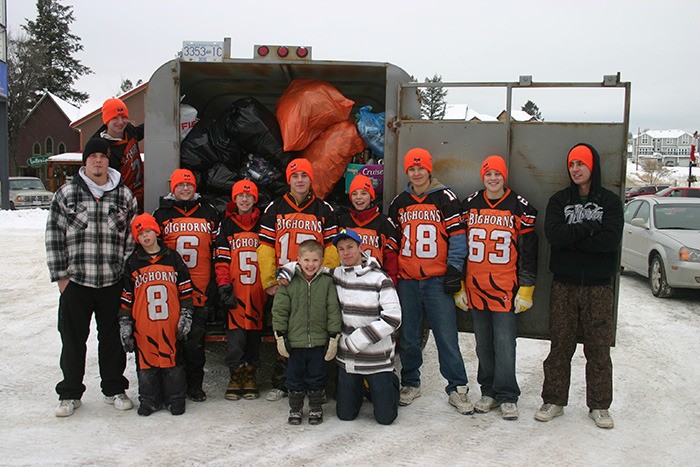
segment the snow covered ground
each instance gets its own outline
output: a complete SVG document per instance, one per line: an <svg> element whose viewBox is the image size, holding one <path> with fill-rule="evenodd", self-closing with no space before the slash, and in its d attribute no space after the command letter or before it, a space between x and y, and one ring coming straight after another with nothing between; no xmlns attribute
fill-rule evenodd
<svg viewBox="0 0 700 467"><path fill-rule="evenodd" d="M56 329L58 293L55 284L49 283L43 244L46 211L19 212L0 211L0 244L5 245L0 265L0 465L125 465L208 464L229 465L274 464L297 465L465 465L469 464L542 465L698 465L700 457L700 396L696 390L700 385L700 338L700 292L687 292L668 300L653 298L643 277L623 274L620 296L617 346L613 349L614 375L613 430L599 430L586 415L583 352L579 347L573 361L570 403L564 415L548 423L536 422L532 416L541 403L542 362L548 351L548 342L525 339L518 340L518 374L522 392L519 421L502 421L498 412L461 416L447 404L432 338L427 345L422 380L423 395L410 406L401 408L394 426L378 426L371 418L371 406L366 404L355 422L338 421L332 401L325 405L326 419L320 427L286 425L287 401L226 401L223 397L227 379L221 356L211 353L204 382L210 399L203 403L188 402L187 413L177 418L162 410L147 418L137 416L136 411L119 412L102 402L97 368L95 331L90 336L83 406L71 417L60 419L52 414L57 401L54 386L61 376L58 361L61 340ZM473 335L463 334L460 341L474 398L479 396ZM136 402L137 393L133 357L130 353L126 374L132 383L128 393Z"/></svg>
<svg viewBox="0 0 700 467"><path fill-rule="evenodd" d="M672 186L686 187L689 173L689 169L686 165L685 167L666 167L667 174L654 184L666 184ZM638 166L634 160L629 160L627 166L627 187L636 186L649 185L642 177L645 175L641 163L644 159L640 158L640 162ZM700 179L700 168L694 167L691 173ZM696 187L700 187L700 182L694 182L691 186Z"/></svg>

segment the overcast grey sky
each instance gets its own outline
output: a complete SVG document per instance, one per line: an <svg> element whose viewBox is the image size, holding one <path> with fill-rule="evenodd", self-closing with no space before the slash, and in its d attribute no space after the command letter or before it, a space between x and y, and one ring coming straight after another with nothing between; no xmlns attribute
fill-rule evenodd
<svg viewBox="0 0 700 467"><path fill-rule="evenodd" d="M517 81L520 75L533 75L533 81L600 82L605 75L621 72L623 81L632 81L631 132L638 128L698 130L700 126L700 0L631 1L623 0L554 1L466 0L401 1L363 0L340 2L313 0L278 1L156 0L62 0L74 11L73 33L81 37L84 49L77 57L95 73L78 81L76 87L91 94L90 109L100 106L103 100L116 94L122 78L147 80L160 65L176 56L185 40L217 41L231 36L233 57L251 58L254 44L311 45L314 59L391 62L421 80L439 73L445 82L470 81ZM621 93L603 91L571 97L556 93L538 93L533 90L515 94L514 105L520 107L528 98L537 103L546 119L565 119L569 115L590 114L594 120L619 120L622 107ZM506 102L499 93L495 105L484 99L488 92L474 91L468 94L455 90L448 94L448 103L467 104L478 112L497 114ZM9 30L18 32L21 24L36 17L35 0L7 0Z"/></svg>

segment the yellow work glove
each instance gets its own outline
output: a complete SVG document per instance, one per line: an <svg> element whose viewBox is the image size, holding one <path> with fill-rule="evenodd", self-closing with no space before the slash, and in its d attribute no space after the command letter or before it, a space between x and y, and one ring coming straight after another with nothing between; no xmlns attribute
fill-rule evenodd
<svg viewBox="0 0 700 467"><path fill-rule="evenodd" d="M533 304L533 297L535 286L520 286L514 300L514 312L517 314L527 310L531 308Z"/></svg>
<svg viewBox="0 0 700 467"><path fill-rule="evenodd" d="M461 280L460 285L460 290L453 295L454 300L457 307L465 311L468 311L468 304L466 291L465 286L465 282Z"/></svg>

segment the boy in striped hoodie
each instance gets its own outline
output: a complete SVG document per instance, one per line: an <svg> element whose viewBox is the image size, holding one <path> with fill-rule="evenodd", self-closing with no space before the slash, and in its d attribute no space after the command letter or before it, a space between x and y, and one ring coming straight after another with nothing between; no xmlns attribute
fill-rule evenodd
<svg viewBox="0 0 700 467"><path fill-rule="evenodd" d="M341 420L352 420L356 418L362 405L364 392L363 381L368 382L372 398L375 419L379 424L390 425L397 417L399 396L399 381L394 369L395 342L394 336L401 323L401 310L396 290L391 279L381 268L377 260L361 250L361 238L354 230L342 229L332 241L338 250L341 266L333 269L333 275L341 307L342 329L336 360L339 366L336 413Z"/></svg>

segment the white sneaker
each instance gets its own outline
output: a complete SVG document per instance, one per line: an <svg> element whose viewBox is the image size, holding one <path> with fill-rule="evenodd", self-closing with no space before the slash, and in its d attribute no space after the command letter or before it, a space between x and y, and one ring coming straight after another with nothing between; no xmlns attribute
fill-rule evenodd
<svg viewBox="0 0 700 467"><path fill-rule="evenodd" d="M417 398L421 396L421 391L420 387L402 386L400 391L399 406L405 406L409 405Z"/></svg>
<svg viewBox="0 0 700 467"><path fill-rule="evenodd" d="M479 413L488 413L492 409L497 407L501 404L497 400L491 397L487 396L482 396L474 405L474 410Z"/></svg>
<svg viewBox="0 0 700 467"><path fill-rule="evenodd" d="M283 398L288 396L287 392L280 389L274 388L267 393L266 398L267 401L278 401L282 399Z"/></svg>
<svg viewBox="0 0 700 467"><path fill-rule="evenodd" d="M502 418L505 420L517 420L519 415L516 403L502 403L500 407L501 409Z"/></svg>
<svg viewBox="0 0 700 467"><path fill-rule="evenodd" d="M609 413L607 409L592 409L589 413L589 417L594 421L597 427L605 429L610 429L614 427L614 423L612 418Z"/></svg>
<svg viewBox="0 0 700 467"><path fill-rule="evenodd" d="M458 386L455 391L452 391L449 395L449 403L456 408L459 413L465 415L474 413L474 407L468 397L468 386Z"/></svg>
<svg viewBox="0 0 700 467"><path fill-rule="evenodd" d="M551 420L556 417L564 414L563 406L552 404L548 404L546 403L541 406L541 408L535 413L534 418L539 421L546 422Z"/></svg>
<svg viewBox="0 0 700 467"><path fill-rule="evenodd" d="M114 405L115 409L122 411L129 410L134 407L133 403L125 393L121 393L113 396L105 396L104 399L105 403L112 405Z"/></svg>
<svg viewBox="0 0 700 467"><path fill-rule="evenodd" d="M58 406L56 407L55 414L56 417L66 417L70 416L74 413L75 409L79 408L82 404L80 400L67 399L65 400L60 400Z"/></svg>

